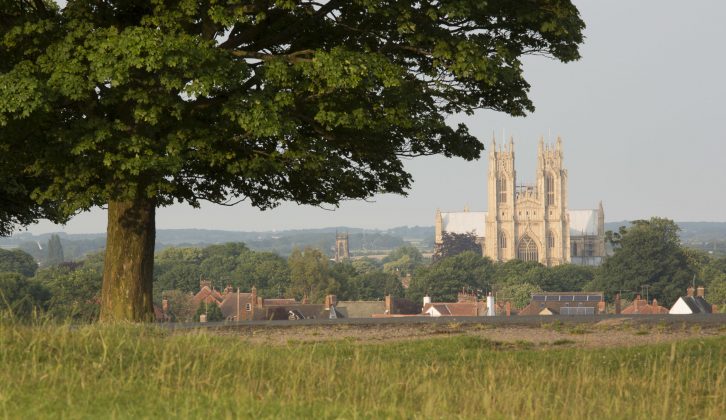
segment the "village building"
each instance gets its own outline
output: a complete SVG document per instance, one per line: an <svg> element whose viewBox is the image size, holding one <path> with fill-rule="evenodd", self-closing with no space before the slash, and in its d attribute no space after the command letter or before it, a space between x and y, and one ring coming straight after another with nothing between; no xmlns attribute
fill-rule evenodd
<svg viewBox="0 0 726 420"><path fill-rule="evenodd" d="M431 302L429 297L424 297L424 304L420 314L433 317L452 316L464 316L471 317L487 315L487 309L486 302L479 300L475 294L463 291L458 293L457 302Z"/></svg>
<svg viewBox="0 0 726 420"><path fill-rule="evenodd" d="M200 290L192 297L192 301L195 307L197 307L203 302L208 304L213 303L220 304L223 299L223 295L213 287L212 282L208 280L200 280Z"/></svg>
<svg viewBox="0 0 726 420"><path fill-rule="evenodd" d="M515 164L514 142L511 138L508 146L498 147L493 138L490 148L488 178L488 211L443 212L437 209L435 217L435 243L438 248L443 244L444 232L462 234L473 233L481 247L483 255L500 262L516 259L539 262L549 267L566 263L585 265L599 265L606 254L604 230L604 211L601 202L597 209L573 210L568 209L568 174L563 165L562 141L558 138L555 145L547 145L540 139L537 158L536 183L532 185L518 185Z"/></svg>
<svg viewBox="0 0 726 420"><path fill-rule="evenodd" d="M705 291L704 287L697 287L696 294L694 297L694 288L690 286L687 290L687 295L679 298L674 304L669 311L669 314L683 315L684 314L709 314L714 312L713 306L705 300Z"/></svg>
<svg viewBox="0 0 726 420"><path fill-rule="evenodd" d="M530 303L517 314L520 315L589 315L604 314L606 310L604 297L604 293L600 292L543 292L533 294Z"/></svg>
<svg viewBox="0 0 726 420"><path fill-rule="evenodd" d="M301 303L293 298L264 298L258 295L256 287L252 287L250 292L235 291L231 286L227 286L222 292L215 290L210 281L202 280L200 284L200 290L191 298L196 308L202 303L215 304L219 307L225 320L230 321L265 320L279 320L357 318L368 318L376 316L389 316L419 314L421 308L408 299L387 296L384 300L374 301L338 301L336 295L327 295L323 304L310 304L305 297ZM157 316L160 320L164 317L160 308Z"/></svg>
<svg viewBox="0 0 726 420"><path fill-rule="evenodd" d="M662 306L659 306L657 300L653 298L652 303L648 304L647 300L642 299L641 295L637 294L631 305L621 311L621 314L630 315L646 315L665 314L669 314L669 309Z"/></svg>

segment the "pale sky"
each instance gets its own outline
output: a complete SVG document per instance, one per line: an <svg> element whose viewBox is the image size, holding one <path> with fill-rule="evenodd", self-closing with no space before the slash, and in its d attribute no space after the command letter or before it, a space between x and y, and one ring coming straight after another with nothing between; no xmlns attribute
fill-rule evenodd
<svg viewBox="0 0 726 420"><path fill-rule="evenodd" d="M487 153L492 133L514 135L518 182L533 181L538 136L562 136L566 167L569 174L569 208L595 208L602 199L607 222L660 216L682 221L726 221L726 78L726 2L716 0L676 1L639 0L575 1L587 26L581 61L565 64L539 57L526 58L525 70L536 112L522 119L488 111L477 112L473 117L455 116L450 119L452 125L463 120L488 148L478 162L433 157L413 159L407 165L415 180L408 197L383 195L366 202L345 202L336 211L286 204L264 213L244 203L231 208L208 204L197 210L183 204L158 210L157 229L195 228L252 231L344 226L381 229L405 225L433 225L435 209L458 211L467 205L474 210L486 210ZM64 227L44 222L28 228L33 233L60 231L82 233L105 232L106 212L98 209L79 215Z"/></svg>

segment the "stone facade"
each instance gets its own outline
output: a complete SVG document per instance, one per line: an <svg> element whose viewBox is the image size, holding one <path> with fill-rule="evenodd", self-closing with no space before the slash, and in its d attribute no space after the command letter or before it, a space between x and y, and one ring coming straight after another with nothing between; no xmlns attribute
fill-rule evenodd
<svg viewBox="0 0 726 420"><path fill-rule="evenodd" d="M536 261L548 266L570 263L590 265L599 265L605 254L604 225L604 213L601 202L598 209L578 210L569 210L567 206L568 191L567 186L568 174L563 165L562 141L559 137L554 145L548 145L540 138L537 158L536 181L534 185L518 185L516 176L514 143L512 138L507 145L499 146L492 140L489 156L488 189L488 212L442 212L437 210L435 224L437 245L441 244L443 232L465 233L474 232L482 246L482 254L496 261L507 261L513 259Z"/></svg>
<svg viewBox="0 0 726 420"><path fill-rule="evenodd" d="M350 259L349 246L349 237L348 233L336 233L336 241L335 256L334 258L335 262L341 262Z"/></svg>

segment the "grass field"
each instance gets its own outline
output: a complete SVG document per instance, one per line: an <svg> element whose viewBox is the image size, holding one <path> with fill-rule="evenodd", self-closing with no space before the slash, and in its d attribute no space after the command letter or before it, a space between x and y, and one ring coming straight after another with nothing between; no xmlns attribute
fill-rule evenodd
<svg viewBox="0 0 726 420"><path fill-rule="evenodd" d="M659 345L597 349L568 348L564 346L537 347L528 342L500 343L469 336L445 337L374 344L345 340L311 343L295 341L273 346L254 343L234 335L222 335L211 332L175 333L149 326L89 326L72 329L66 326L41 325L31 327L0 323L0 418L134 418L165 417L198 418L276 417L281 418L580 418L723 418L726 406L726 337L694 339Z"/></svg>

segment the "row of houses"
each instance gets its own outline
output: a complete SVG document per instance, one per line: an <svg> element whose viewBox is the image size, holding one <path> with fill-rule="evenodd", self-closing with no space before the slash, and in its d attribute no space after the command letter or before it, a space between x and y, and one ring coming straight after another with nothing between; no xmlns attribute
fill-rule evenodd
<svg viewBox="0 0 726 420"><path fill-rule="evenodd" d="M432 302L429 297L424 297L423 305L401 298L390 296L381 301L339 301L335 295L328 295L322 304L312 304L305 298L301 301L291 298L264 298L258 295L255 286L248 293L228 287L222 290L215 289L209 281L202 281L198 292L191 299L196 308L202 304L218 306L225 320L234 321L257 320L286 320L420 316L441 317L451 316L474 317L480 316L587 315L600 315L608 313L604 292L546 292L532 294L530 304L518 311L513 310L511 302L504 300L496 301L492 295L481 301L475 294L464 291L458 293L457 302ZM631 315L714 313L717 309L705 300L705 289L688 287L686 296L681 297L670 309L659 305L656 298L649 302L639 295L626 307L621 309L621 298L616 294L613 313ZM161 310L156 317L161 320L168 319L169 302L164 300ZM206 321L203 314L199 320Z"/></svg>

